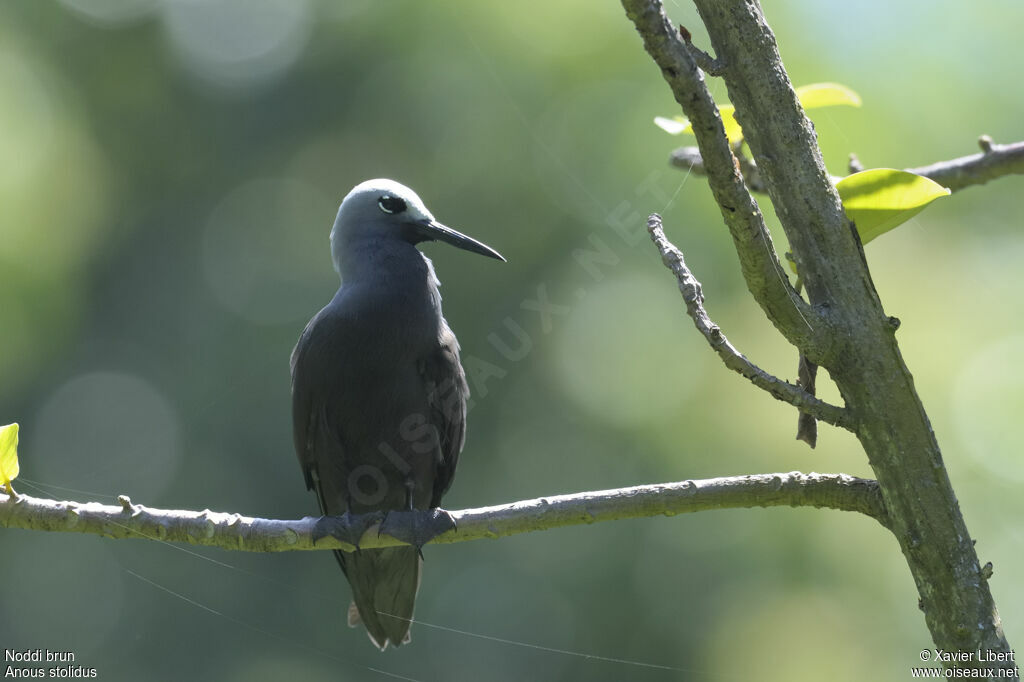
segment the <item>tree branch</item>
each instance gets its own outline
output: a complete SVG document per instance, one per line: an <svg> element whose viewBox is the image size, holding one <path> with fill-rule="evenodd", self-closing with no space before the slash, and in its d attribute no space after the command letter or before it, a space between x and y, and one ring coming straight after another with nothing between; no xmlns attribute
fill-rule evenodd
<svg viewBox="0 0 1024 682"><path fill-rule="evenodd" d="M927 177L955 192L973 185L978 185L1011 174L1024 174L1024 141L999 146L983 135L980 142L983 149L982 153L971 155L916 168L907 168L906 171ZM697 175L708 175L698 147L689 146L672 150L669 164ZM739 155L738 160L748 187L755 192L768 192L755 162L745 155ZM856 172L851 165L850 172Z"/></svg>
<svg viewBox="0 0 1024 682"><path fill-rule="evenodd" d="M748 190L726 137L719 112L711 96L698 66L679 33L668 20L659 3L642 0L621 0L624 8L643 39L645 49L658 65L676 100L692 123L711 188L733 240L748 289L771 321L791 343L814 354L820 340L820 330L825 324L825 319L808 306L792 287L778 259L760 209Z"/></svg>
<svg viewBox="0 0 1024 682"><path fill-rule="evenodd" d="M681 169L698 176L707 176L707 171L698 147L692 146L678 147L671 152L669 160L670 165ZM760 193L767 193L767 188L754 161L749 156L737 151L736 157L745 182L750 191Z"/></svg>
<svg viewBox="0 0 1024 682"><path fill-rule="evenodd" d="M827 319L818 357L807 352L808 359L826 368L855 418L856 432L880 485L892 529L914 577L925 618L936 646L949 651L988 651L1006 655L1010 651L992 595L948 477L935 436L872 281L856 231L846 217L838 193L824 165L813 128L804 113L781 60L776 40L757 0L693 0L707 31L738 120L798 265L811 306ZM666 78L673 65L662 57L686 51L680 39L648 17L665 15L658 0L622 0ZM717 183L704 138L713 136L694 121L694 129L712 188ZM989 664L970 660L953 662L956 667L983 669ZM1014 663L1005 656L991 666L1015 672ZM670 78L678 102L680 95Z"/></svg>
<svg viewBox="0 0 1024 682"><path fill-rule="evenodd" d="M819 420L853 431L851 414L845 409L821 400L799 386L784 381L766 372L751 362L736 349L707 314L703 306L702 286L686 266L682 252L665 237L661 217L656 213L649 217L647 227L652 239L661 254L663 262L675 275L689 316L727 367L747 378L756 386L766 391L777 399L795 406L798 410Z"/></svg>
<svg viewBox="0 0 1024 682"><path fill-rule="evenodd" d="M701 70L713 77L721 75L723 65L709 54L692 43L692 37L690 33L684 26L679 25L679 33L691 55Z"/></svg>
<svg viewBox="0 0 1024 682"><path fill-rule="evenodd" d="M488 507L451 512L458 528L435 537L430 543L450 543L509 536L522 533L613 520L682 514L715 509L784 506L825 508L863 513L887 527L888 519L876 481L846 475L791 472L684 481L547 497ZM288 520L263 519L207 510L201 511L162 510L134 504L125 496L120 497L121 506L51 500L20 495L15 498L0 494L0 526L33 530L88 533L114 539L134 538L177 542L251 552L340 549L351 552L354 547L329 536L314 540L317 517ZM379 533L376 524L365 533L359 545L365 549L401 545L401 541Z"/></svg>
<svg viewBox="0 0 1024 682"><path fill-rule="evenodd" d="M995 144L986 136L982 136L979 141L982 148L982 153L937 163L922 167L906 169L910 172L925 176L955 192L970 186L982 184L1009 174L1024 174L1024 142L1001 145Z"/></svg>

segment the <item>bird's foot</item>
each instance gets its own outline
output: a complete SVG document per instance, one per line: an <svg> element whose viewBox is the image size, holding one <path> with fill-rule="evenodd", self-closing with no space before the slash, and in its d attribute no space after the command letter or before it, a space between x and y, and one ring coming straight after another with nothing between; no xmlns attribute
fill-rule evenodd
<svg viewBox="0 0 1024 682"><path fill-rule="evenodd" d="M352 545L358 550L360 541L367 530L373 525L384 521L385 515L381 512L371 512L354 515L347 511L340 516L321 516L316 523L312 532L312 536L314 543L321 538L330 536L342 542Z"/></svg>
<svg viewBox="0 0 1024 682"><path fill-rule="evenodd" d="M398 511L388 511L380 527L379 533L388 535L404 542L416 548L421 554L421 548L435 537L456 528L455 518L447 511L439 508L433 508L428 510Z"/></svg>

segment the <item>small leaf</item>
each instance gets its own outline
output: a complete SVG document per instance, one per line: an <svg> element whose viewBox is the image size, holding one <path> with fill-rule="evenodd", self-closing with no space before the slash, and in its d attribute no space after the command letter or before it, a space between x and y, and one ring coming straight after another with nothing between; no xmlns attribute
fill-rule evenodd
<svg viewBox="0 0 1024 682"><path fill-rule="evenodd" d="M845 86L835 83L817 83L796 88L795 91L804 109L844 105L858 107L862 106L862 100L858 94Z"/></svg>
<svg viewBox="0 0 1024 682"><path fill-rule="evenodd" d="M691 130L691 123L684 117L679 116L672 118L657 116L654 119L654 123L668 133L673 135L677 135Z"/></svg>
<svg viewBox="0 0 1024 682"><path fill-rule="evenodd" d="M792 253L787 251L784 255L788 263L790 268L795 275L799 276L799 273L796 261Z"/></svg>
<svg viewBox="0 0 1024 682"><path fill-rule="evenodd" d="M861 99L857 93L843 85L835 83L817 83L796 88L797 95L804 109L808 109L840 105L861 106ZM743 139L742 129L734 117L735 109L733 105L723 104L719 108L726 135L730 143L734 145ZM692 133L692 125L687 118L679 116L668 118L658 116L654 120L655 124L670 134Z"/></svg>
<svg viewBox="0 0 1024 682"><path fill-rule="evenodd" d="M0 427L0 485L9 486L10 482L17 477L20 471L17 454L19 425L16 423Z"/></svg>
<svg viewBox="0 0 1024 682"><path fill-rule="evenodd" d="M950 190L925 177L904 171L884 168L862 171L843 178L836 185L848 218L856 224L861 240L864 244L907 221L936 199L951 194Z"/></svg>
<svg viewBox="0 0 1024 682"><path fill-rule="evenodd" d="M734 116L735 112L735 107L731 105L724 105L719 108L726 136L731 145L735 145L743 139L743 134L742 129Z"/></svg>
<svg viewBox="0 0 1024 682"><path fill-rule="evenodd" d="M730 144L735 144L742 140L742 131L738 123L733 116L735 109L732 105L721 105L719 109L722 119L725 132ZM659 127L670 134L675 135L686 133L692 134L692 123L685 117L678 116L671 118L657 116L653 122Z"/></svg>

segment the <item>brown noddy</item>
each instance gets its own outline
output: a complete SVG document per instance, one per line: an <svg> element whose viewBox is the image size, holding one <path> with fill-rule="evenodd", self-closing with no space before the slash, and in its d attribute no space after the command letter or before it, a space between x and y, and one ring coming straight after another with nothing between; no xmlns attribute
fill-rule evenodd
<svg viewBox="0 0 1024 682"><path fill-rule="evenodd" d="M436 221L415 192L395 181L380 178L360 183L343 199L330 236L334 264L342 283L331 302L316 314L304 330L291 356L294 445L309 489L315 490L322 515L342 518L324 519L322 534L332 534L356 546L365 529L380 520L381 530L411 543L407 546L334 553L351 586L353 601L348 612L349 625L363 624L374 644L382 650L408 641L422 564L421 545L454 524L445 511L430 516L402 512L436 509L452 482L465 435L467 387L456 338L443 316L437 279L431 261L416 248L424 241L441 241L472 252L505 261L497 251Z"/></svg>

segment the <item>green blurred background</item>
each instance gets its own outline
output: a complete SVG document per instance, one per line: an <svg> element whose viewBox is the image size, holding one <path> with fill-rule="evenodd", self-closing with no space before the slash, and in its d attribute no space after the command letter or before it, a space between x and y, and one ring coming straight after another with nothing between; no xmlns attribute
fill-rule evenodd
<svg viewBox="0 0 1024 682"><path fill-rule="evenodd" d="M0 8L0 421L22 423L20 492L110 503L122 492L141 504L291 518L315 513L291 447L288 356L300 330L337 287L326 240L338 202L355 183L382 175L413 186L439 219L492 245L509 259L506 265L428 244L466 360L496 375L475 383L467 445L447 506L459 509L551 494L681 479L798 469L871 475L854 438L825 426L815 452L793 439L796 414L727 371L690 325L674 285L642 231L647 212L664 211L668 231L705 287L710 313L744 353L778 375L793 377L797 360L747 295L729 239L702 179L668 168L668 151L689 141L654 127L652 116L677 114L668 90L617 2L507 3L266 0L63 0L3 3ZM604 524L429 549L411 645L382 655L344 622L349 590L329 553L247 554L18 530L0 531L0 641L4 648L68 649L106 680L375 680L390 674L420 680L904 680L930 641L908 570L893 539L868 518L828 511L776 509L728 511ZM1024 638L1022 435L1016 419L1024 407L1020 178L1012 177L947 198L867 249L885 311L902 319L899 338L936 432L982 561L995 562L992 586L1011 644ZM851 151L869 167L907 167L972 153L982 132L1003 143L1024 137L1020 3L836 2L765 2L793 82L839 81L863 95L863 109L823 109L814 116L829 170L840 175ZM596 275L578 264L574 252L601 247L614 256ZM695 10L681 0L668 8L706 46ZM540 291L562 308L546 325L528 305ZM521 358L503 357L500 342L516 346L515 324L530 336ZM672 667L668 670L566 655L551 648Z"/></svg>

